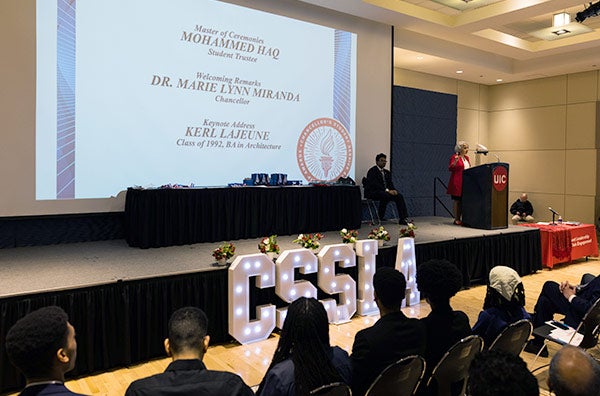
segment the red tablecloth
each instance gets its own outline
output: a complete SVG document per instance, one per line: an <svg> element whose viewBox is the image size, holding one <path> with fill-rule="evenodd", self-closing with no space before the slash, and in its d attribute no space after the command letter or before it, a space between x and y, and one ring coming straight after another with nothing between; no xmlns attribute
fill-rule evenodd
<svg viewBox="0 0 600 396"><path fill-rule="evenodd" d="M591 224L569 225L551 225L522 223L521 226L539 228L541 236L542 265L549 268L553 268L554 264L567 262L588 256L593 256L597 257L599 254L595 226Z"/></svg>

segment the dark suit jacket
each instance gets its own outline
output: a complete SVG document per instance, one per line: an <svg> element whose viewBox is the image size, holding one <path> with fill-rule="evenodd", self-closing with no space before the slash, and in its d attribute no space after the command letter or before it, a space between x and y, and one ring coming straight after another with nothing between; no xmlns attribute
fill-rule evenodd
<svg viewBox="0 0 600 396"><path fill-rule="evenodd" d="M126 391L125 395L130 396L195 395L250 396L255 395L237 374L227 372L207 370L202 361L193 359L187 360L182 359L171 362L164 373L141 379L132 382Z"/></svg>
<svg viewBox="0 0 600 396"><path fill-rule="evenodd" d="M18 395L22 396L84 396L84 395L72 392L68 389L62 384L41 384L43 385L38 385L27 387Z"/></svg>
<svg viewBox="0 0 600 396"><path fill-rule="evenodd" d="M578 324L582 319L585 314L593 304L596 301L600 298L600 276L597 276L578 291L575 298L571 302L571 312L567 313L564 322L570 324Z"/></svg>
<svg viewBox="0 0 600 396"><path fill-rule="evenodd" d="M425 326L417 319L407 317L401 312L394 312L381 317L372 327L361 330L356 334L352 350L351 360L352 366L352 391L354 396L360 396L364 394L375 379L386 367L404 357L415 354L423 356L426 344L425 331Z"/></svg>
<svg viewBox="0 0 600 396"><path fill-rule="evenodd" d="M449 306L435 309L426 317L420 320L426 325L427 339L427 346L425 354L427 372L430 373L442 357L449 349L452 346L461 339L467 336L471 335L471 329L467 315L461 311L453 311Z"/></svg>
<svg viewBox="0 0 600 396"><path fill-rule="evenodd" d="M364 189L365 197L369 198L373 198L373 194L379 192L385 192L386 188L390 190L395 190L392 180L391 173L389 170L385 169L383 171L385 175L385 185L382 175L381 171L379 167L375 165L369 169L366 178L366 184L363 185Z"/></svg>

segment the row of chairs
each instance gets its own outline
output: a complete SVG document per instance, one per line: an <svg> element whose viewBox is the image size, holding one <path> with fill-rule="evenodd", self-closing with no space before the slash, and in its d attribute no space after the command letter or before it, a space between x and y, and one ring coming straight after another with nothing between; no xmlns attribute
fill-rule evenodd
<svg viewBox="0 0 600 396"><path fill-rule="evenodd" d="M483 350L483 339L475 334L461 340L449 349L436 366L427 382L426 387L436 385L438 396L450 395L452 384L462 382L463 386L461 394L465 394L469 366L476 354ZM389 366L379 375L367 391L366 396L412 396L423 379L426 366L425 360L421 356L413 355L404 358ZM532 324L527 320L520 320L507 327L495 340L490 346L489 350L500 350L517 355L521 353L532 332ZM346 384L340 383L326 385L312 391L310 395L319 396L351 396L351 390Z"/></svg>
<svg viewBox="0 0 600 396"><path fill-rule="evenodd" d="M525 319L516 322L510 325L501 332L488 349L504 351L519 356L523 350L532 333L537 336L544 338L545 342L550 341L555 342L561 345L572 344L577 333L584 335L577 346L586 350L598 346L598 340L600 333L600 298L588 310L569 340L563 340L552 337L550 333L552 326L544 325L533 330L531 322ZM428 387L436 383L438 396L446 396L451 394L451 385L460 381L464 384L461 393L465 394L469 366L475 355L483 349L483 340L478 336L473 335L465 338L456 343L443 357L434 369L427 383ZM367 396L409 396L414 394L423 378L426 366L423 357L413 355L400 360L386 368L373 383L367 392ZM351 396L351 391L347 384L336 383L323 386L314 390L310 395L321 396ZM534 372L549 365L546 364L533 370Z"/></svg>

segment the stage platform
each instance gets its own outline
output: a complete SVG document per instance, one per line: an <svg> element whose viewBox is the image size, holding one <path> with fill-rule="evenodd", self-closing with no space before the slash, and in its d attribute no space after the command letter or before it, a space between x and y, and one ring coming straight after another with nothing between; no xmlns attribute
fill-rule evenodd
<svg viewBox="0 0 600 396"><path fill-rule="evenodd" d="M209 332L214 343L231 340L228 334L227 268L215 267L211 252L220 243L208 243L147 249L129 247L125 240L104 241L19 248L0 249L0 340L4 339L7 330L19 317L38 307L54 304L62 306L68 313L78 332L78 363L74 376L141 362L163 355L162 345L168 318L174 309L186 305L195 305L204 309L210 320ZM453 225L451 218L423 217L413 219L417 228L415 241L417 264L432 258L446 258L462 269L464 286L485 282L489 269L496 265L505 265L515 268L520 275L527 275L541 269L540 230L515 226L497 230L472 229ZM399 225L384 221L385 227L394 238L378 251L377 266L394 266ZM17 375L0 347L0 392L21 387ZM260 238L233 241L239 255L257 253ZM273 290L256 292L251 305L259 305L269 300L275 304ZM281 251L299 247L291 241L298 235L279 235ZM321 245L341 243L338 232L326 232ZM358 239L365 239L373 226L363 223ZM356 268L343 271L356 276Z"/></svg>

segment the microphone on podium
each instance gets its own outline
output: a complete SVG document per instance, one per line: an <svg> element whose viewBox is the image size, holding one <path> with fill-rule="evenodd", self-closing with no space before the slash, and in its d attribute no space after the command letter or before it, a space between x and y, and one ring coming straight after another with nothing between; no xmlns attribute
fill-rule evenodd
<svg viewBox="0 0 600 396"><path fill-rule="evenodd" d="M559 215L559 213L555 211L555 210L550 207L548 207L549 212L550 211L555 215Z"/></svg>

